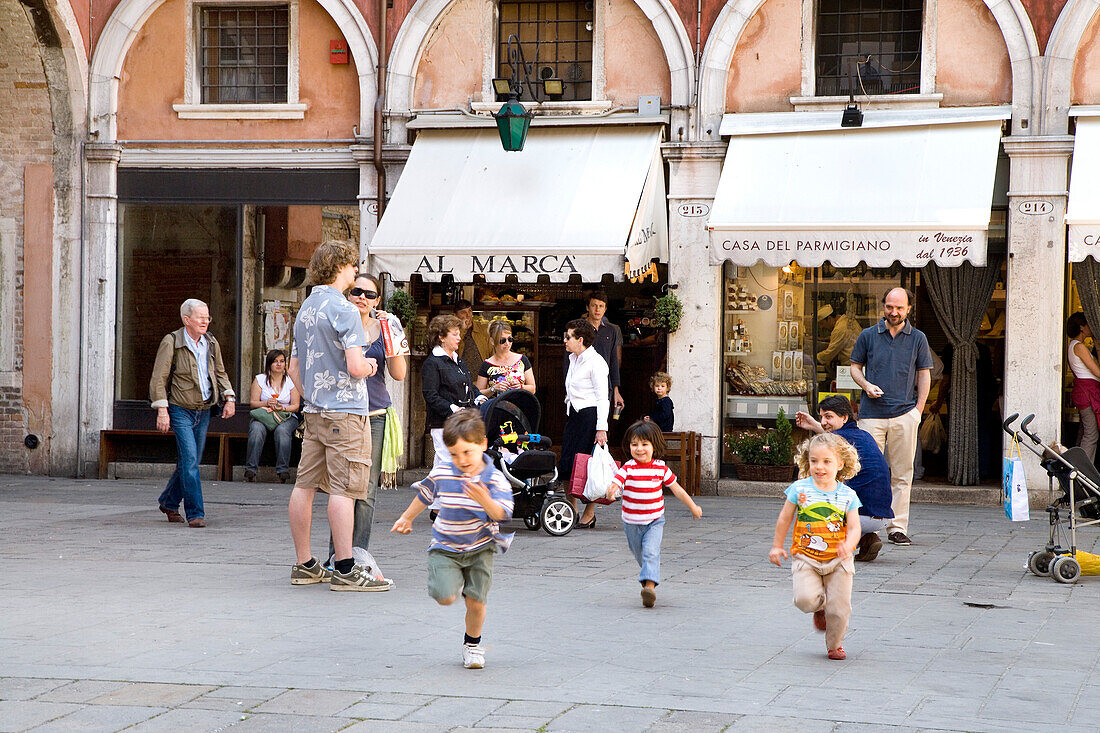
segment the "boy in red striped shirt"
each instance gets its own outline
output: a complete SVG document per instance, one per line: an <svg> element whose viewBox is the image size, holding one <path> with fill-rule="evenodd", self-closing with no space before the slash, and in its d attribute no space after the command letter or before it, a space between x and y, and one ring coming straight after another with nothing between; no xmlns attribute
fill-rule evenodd
<svg viewBox="0 0 1100 733"><path fill-rule="evenodd" d="M660 564L660 548L665 520L663 490L665 486L689 508L694 518L702 517L702 510L682 488L671 471L660 458L664 456L665 446L662 432L656 424L648 420L634 422L626 431L623 444L632 457L617 472L607 490L607 499L612 500L621 494L623 526L629 546L641 568L638 579L642 586L641 595L643 606L652 608L656 599L655 589L659 582Z"/></svg>

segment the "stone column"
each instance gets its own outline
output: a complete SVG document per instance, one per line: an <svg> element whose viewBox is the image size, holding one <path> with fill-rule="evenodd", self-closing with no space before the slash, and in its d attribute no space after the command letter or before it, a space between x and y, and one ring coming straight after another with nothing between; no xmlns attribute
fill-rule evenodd
<svg viewBox="0 0 1100 733"><path fill-rule="evenodd" d="M82 323L79 443L78 448L79 458L78 470L81 476L95 476L98 465L99 431L112 427L115 378L115 338L118 231L117 171L122 147L113 143L88 143L85 148L86 172L85 240L84 267L82 274Z"/></svg>
<svg viewBox="0 0 1100 733"><path fill-rule="evenodd" d="M668 338L668 368L672 377L677 429L694 431L702 434L702 475L707 493L714 493L721 454L722 416L721 406L722 346L722 267L709 265L707 221L720 175L726 149L725 142L667 143L661 149L669 165L669 281L683 305L683 317L679 329Z"/></svg>
<svg viewBox="0 0 1100 733"><path fill-rule="evenodd" d="M1066 213L1069 157L1073 147L1073 138L1068 136L1004 137L1003 144L1010 159L1007 284L1004 389L1004 414L1036 415L1031 428L1047 442L1059 438L1061 427L1064 341L1063 336L1066 260ZM1029 485L1034 488L1046 485L1046 473L1036 461L1025 461ZM1049 211L1036 215L1025 213L1020 208L1025 201L1049 203Z"/></svg>

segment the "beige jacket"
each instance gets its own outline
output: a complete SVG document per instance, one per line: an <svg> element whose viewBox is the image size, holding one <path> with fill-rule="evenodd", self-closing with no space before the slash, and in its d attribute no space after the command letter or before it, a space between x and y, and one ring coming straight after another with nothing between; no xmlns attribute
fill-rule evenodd
<svg viewBox="0 0 1100 733"><path fill-rule="evenodd" d="M211 334L205 334L208 341L208 372L211 382L211 399L204 403L198 377L198 365L195 355L187 346L184 327L164 336L159 345L150 383L151 406L156 409L173 404L184 408L197 410L210 408L215 404L217 395L235 398L235 393L225 370L219 344Z"/></svg>

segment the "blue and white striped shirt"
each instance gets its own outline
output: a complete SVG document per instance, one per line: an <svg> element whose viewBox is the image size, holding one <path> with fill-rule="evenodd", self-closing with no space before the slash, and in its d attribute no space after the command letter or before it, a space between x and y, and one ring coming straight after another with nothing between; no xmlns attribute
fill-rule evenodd
<svg viewBox="0 0 1100 733"><path fill-rule="evenodd" d="M465 492L466 478L448 461L433 469L430 474L416 485L419 490L417 498L428 507L438 499L438 513L432 529L432 541L429 548L461 553L473 552L484 548L494 542L506 546L506 538L501 536L497 522L489 517L485 509ZM478 479L489 489L490 497L504 507L507 519L511 519L514 503L511 487L504 475L485 457L486 464Z"/></svg>

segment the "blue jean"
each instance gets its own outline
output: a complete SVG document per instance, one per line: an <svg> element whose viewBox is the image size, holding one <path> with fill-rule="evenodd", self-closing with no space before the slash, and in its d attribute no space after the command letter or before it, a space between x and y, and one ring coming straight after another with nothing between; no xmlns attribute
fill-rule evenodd
<svg viewBox="0 0 1100 733"><path fill-rule="evenodd" d="M623 526L629 547L641 568L638 579L640 583L648 580L657 585L660 580L660 549L665 521L663 516L647 524L631 524L624 521Z"/></svg>
<svg viewBox="0 0 1100 733"><path fill-rule="evenodd" d="M376 495L380 480L382 451L383 447L386 419L385 415L370 416L371 440L371 457L372 461L369 474L367 499L361 500L356 500L354 507L353 546L368 550L374 514ZM329 557L334 557L334 546L330 533Z"/></svg>
<svg viewBox="0 0 1100 733"><path fill-rule="evenodd" d="M158 499L160 505L168 510L177 511L182 499L187 520L205 517L199 468L199 462L204 449L207 431L211 415L210 409L194 410L170 404L168 408L170 426L175 435L178 453L177 465L164 491Z"/></svg>
<svg viewBox="0 0 1100 733"><path fill-rule="evenodd" d="M277 425L274 431L274 439L276 450L276 472L281 475L289 472L290 468L289 463L291 454L293 437L298 424L298 417L293 415ZM245 469L255 472L258 468L259 461L268 432L267 427L262 423L253 419L250 423Z"/></svg>

